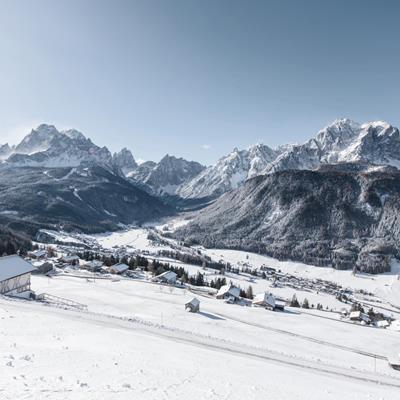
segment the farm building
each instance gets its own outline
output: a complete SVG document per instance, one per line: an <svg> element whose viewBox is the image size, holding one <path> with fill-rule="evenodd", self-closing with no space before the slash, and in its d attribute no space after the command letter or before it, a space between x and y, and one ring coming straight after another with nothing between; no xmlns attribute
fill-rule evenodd
<svg viewBox="0 0 400 400"><path fill-rule="evenodd" d="M45 274L53 270L53 265L52 263L45 260L41 260L43 261L36 261L31 264L35 267L35 271L33 271L33 274Z"/></svg>
<svg viewBox="0 0 400 400"><path fill-rule="evenodd" d="M231 284L227 284L227 285L222 286L219 290L216 296L217 299L224 299L231 303L232 303L240 299L240 289L237 287Z"/></svg>
<svg viewBox="0 0 400 400"><path fill-rule="evenodd" d="M121 274L128 270L129 268L129 266L123 263L117 263L109 268L110 272L116 274Z"/></svg>
<svg viewBox="0 0 400 400"><path fill-rule="evenodd" d="M365 324L369 324L371 321L368 315L359 311L353 311L351 312L350 313L349 318L351 321L355 321L362 322Z"/></svg>
<svg viewBox="0 0 400 400"><path fill-rule="evenodd" d="M384 319L382 320L380 320L375 322L375 326L381 328L386 328L390 325L389 321L388 321Z"/></svg>
<svg viewBox="0 0 400 400"><path fill-rule="evenodd" d="M47 251L42 249L43 250L38 250L32 251L28 253L28 256L34 259L40 260L41 259L46 257L47 255Z"/></svg>
<svg viewBox="0 0 400 400"><path fill-rule="evenodd" d="M100 271L101 267L103 266L103 262L102 262L98 260L92 260L84 264L82 268L88 270L92 272L95 272Z"/></svg>
<svg viewBox="0 0 400 400"><path fill-rule="evenodd" d="M76 255L67 255L63 256L58 260L66 264L75 265L77 265L79 262L79 257Z"/></svg>
<svg viewBox="0 0 400 400"><path fill-rule="evenodd" d="M0 257L0 294L7 295L16 295L23 296L30 293L30 285L31 273L36 269L33 265L17 255L11 255L11 256Z"/></svg>
<svg viewBox="0 0 400 400"><path fill-rule="evenodd" d="M177 275L175 272L171 271L167 271L153 278L154 281L162 283L175 284L176 282Z"/></svg>
<svg viewBox="0 0 400 400"><path fill-rule="evenodd" d="M193 298L192 300L185 304L185 310L192 312L199 312L200 310L200 302L197 298Z"/></svg>
<svg viewBox="0 0 400 400"><path fill-rule="evenodd" d="M275 309L275 299L273 295L270 293L264 292L256 295L253 300L253 305L260 306L264 307L268 309L273 310Z"/></svg>

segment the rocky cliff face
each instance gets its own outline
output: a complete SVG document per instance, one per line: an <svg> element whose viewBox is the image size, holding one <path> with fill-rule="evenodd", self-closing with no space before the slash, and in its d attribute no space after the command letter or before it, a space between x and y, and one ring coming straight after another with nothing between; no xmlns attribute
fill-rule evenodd
<svg viewBox="0 0 400 400"><path fill-rule="evenodd" d="M175 195L179 187L198 175L205 167L198 163L193 161L188 161L182 158L177 158L168 154L157 163L148 163L141 164L138 168L127 175L136 181L146 186L151 193L158 195Z"/></svg>
<svg viewBox="0 0 400 400"><path fill-rule="evenodd" d="M326 167L318 171L283 171L250 179L241 187L222 196L213 204L200 212L193 222L177 231L176 238L211 247L225 247L266 253L279 259L291 259L322 266L332 266L339 269L353 268L356 264L360 270L374 273L388 271L391 257L396 256L400 248L400 172L390 168L372 168L368 165L350 164Z"/></svg>
<svg viewBox="0 0 400 400"><path fill-rule="evenodd" d="M123 148L122 150L113 154L112 162L114 167L115 167L120 170L123 174L123 175L127 175L138 167L138 165L134 159L133 155L132 155L131 151L126 148Z"/></svg>

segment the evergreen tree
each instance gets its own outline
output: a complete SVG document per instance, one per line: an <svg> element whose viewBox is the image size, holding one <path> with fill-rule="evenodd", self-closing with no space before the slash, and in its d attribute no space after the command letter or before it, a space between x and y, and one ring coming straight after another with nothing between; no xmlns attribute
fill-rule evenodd
<svg viewBox="0 0 400 400"><path fill-rule="evenodd" d="M302 306L302 308L307 309L311 308L309 307L309 303L307 298L306 297L303 301Z"/></svg>
<svg viewBox="0 0 400 400"><path fill-rule="evenodd" d="M300 306L299 302L298 302L296 294L293 294L290 304L291 307L294 307L299 308Z"/></svg>

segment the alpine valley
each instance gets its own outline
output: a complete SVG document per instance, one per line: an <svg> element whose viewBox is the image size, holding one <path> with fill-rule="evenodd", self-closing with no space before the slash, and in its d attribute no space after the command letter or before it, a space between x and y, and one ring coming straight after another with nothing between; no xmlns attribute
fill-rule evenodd
<svg viewBox="0 0 400 400"><path fill-rule="evenodd" d="M400 135L398 129L383 121L360 124L348 119L340 119L323 129L304 144L291 144L273 148L260 144L241 150L235 149L211 166L204 166L197 162L167 155L158 162L148 161L139 164L127 148L113 154L105 147L99 147L77 130L59 131L55 126L43 124L30 132L19 144L0 144L0 222L3 234L21 241L34 237L40 228L91 233L115 230L130 224L140 225L164 217L186 212L189 223L167 234L187 243L265 253L281 260L292 259L315 265L346 269L356 266L359 270L375 273L390 271L391 259L400 257Z"/></svg>

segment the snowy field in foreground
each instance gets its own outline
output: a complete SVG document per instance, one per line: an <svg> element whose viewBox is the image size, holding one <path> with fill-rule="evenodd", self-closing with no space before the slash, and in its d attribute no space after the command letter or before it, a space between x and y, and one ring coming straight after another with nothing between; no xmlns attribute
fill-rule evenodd
<svg viewBox="0 0 400 400"><path fill-rule="evenodd" d="M88 312L69 311L33 303L0 299L0 346L2 358L2 373L0 377L0 399L133 399L188 399L255 398L284 399L395 399L400 389L400 373L389 368L386 361L379 358L399 347L400 333L354 325L297 312L275 313L261 309L228 304L211 298L201 297L201 314L192 314L184 311L184 303L194 296L186 290L131 280L110 281L106 280L89 281L85 279L62 276L53 278L33 277L32 285L34 290L68 298L88 305Z"/></svg>

